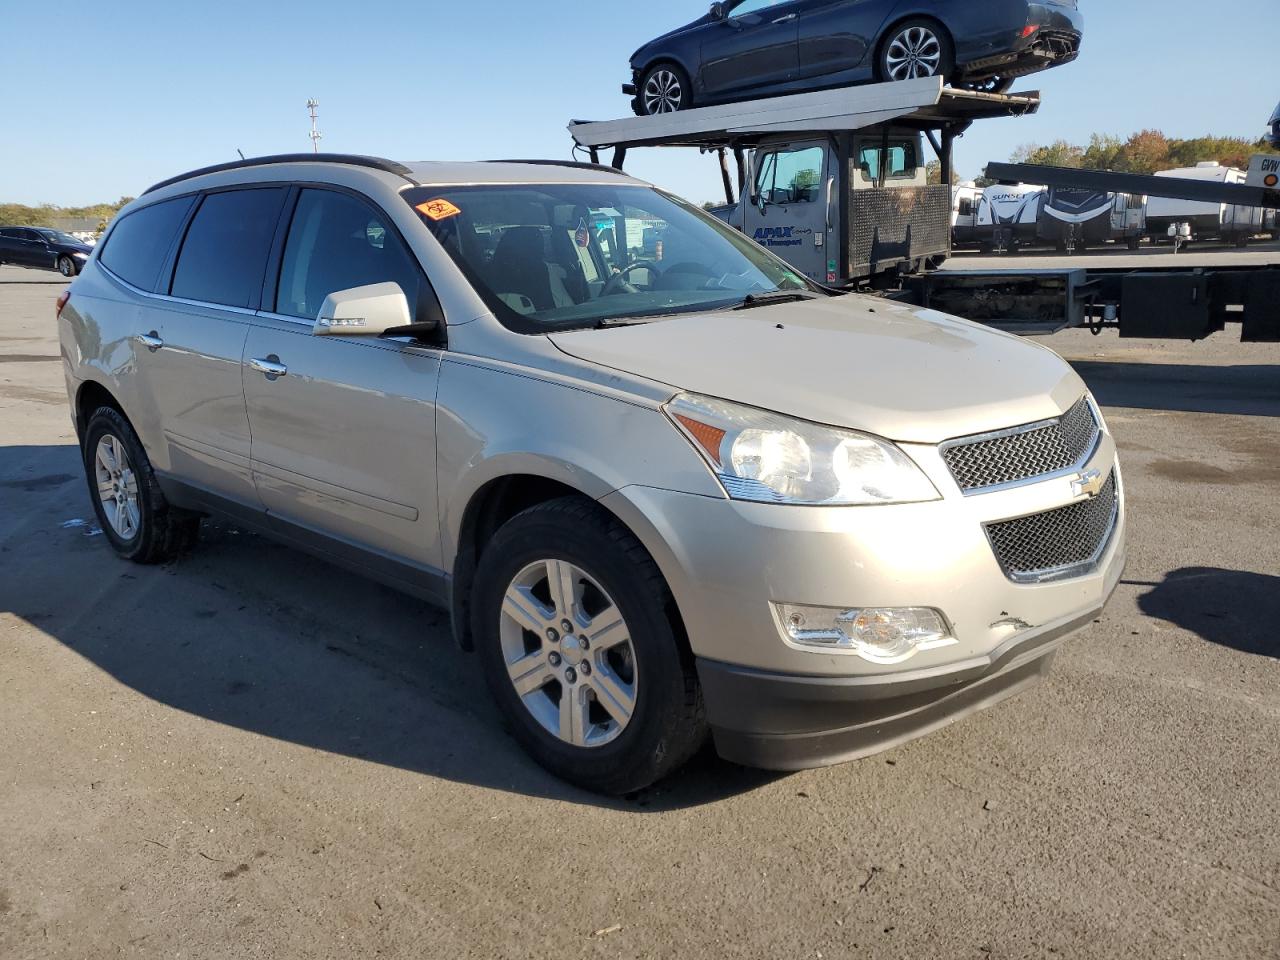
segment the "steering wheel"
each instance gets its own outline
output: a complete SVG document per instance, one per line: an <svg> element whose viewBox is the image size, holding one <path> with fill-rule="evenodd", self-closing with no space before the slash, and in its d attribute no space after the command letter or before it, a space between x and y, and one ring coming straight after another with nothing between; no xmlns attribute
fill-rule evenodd
<svg viewBox="0 0 1280 960"><path fill-rule="evenodd" d="M635 294L641 291L626 279L631 272L640 268L645 268L660 276L661 272L656 261L648 260L638 260L621 269L610 277L602 289L600 297L617 295L621 293Z"/></svg>

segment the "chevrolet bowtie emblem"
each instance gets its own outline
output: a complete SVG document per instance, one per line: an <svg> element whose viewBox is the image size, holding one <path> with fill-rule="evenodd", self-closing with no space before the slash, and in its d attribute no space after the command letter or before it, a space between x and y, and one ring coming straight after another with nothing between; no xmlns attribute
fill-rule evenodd
<svg viewBox="0 0 1280 960"><path fill-rule="evenodd" d="M1091 470L1080 474L1072 480L1072 486L1073 496L1093 498L1099 495L1104 485L1103 475L1100 470Z"/></svg>

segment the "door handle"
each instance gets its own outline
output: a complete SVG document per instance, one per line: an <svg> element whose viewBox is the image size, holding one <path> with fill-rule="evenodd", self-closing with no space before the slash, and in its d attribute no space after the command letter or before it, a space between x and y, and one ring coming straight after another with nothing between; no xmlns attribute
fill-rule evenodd
<svg viewBox="0 0 1280 960"><path fill-rule="evenodd" d="M134 337L135 342L143 346L151 352L155 352L165 346L163 339L159 338L158 332L154 330L147 334L141 334Z"/></svg>
<svg viewBox="0 0 1280 960"><path fill-rule="evenodd" d="M797 13L792 13L771 21L775 25L789 22L797 19Z"/></svg>
<svg viewBox="0 0 1280 960"><path fill-rule="evenodd" d="M273 381L279 378L287 376L288 370L287 366L280 362L279 357L274 354L266 358L254 358L249 361L250 368L261 373L269 380Z"/></svg>

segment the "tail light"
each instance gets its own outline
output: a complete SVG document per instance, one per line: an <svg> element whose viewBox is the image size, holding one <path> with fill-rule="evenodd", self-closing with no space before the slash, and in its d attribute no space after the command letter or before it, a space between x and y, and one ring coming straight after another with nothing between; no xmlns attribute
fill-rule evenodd
<svg viewBox="0 0 1280 960"><path fill-rule="evenodd" d="M1029 24L1023 30L1020 38L1025 39L1030 37L1040 29L1039 25Z"/></svg>
<svg viewBox="0 0 1280 960"><path fill-rule="evenodd" d="M56 304L56 318L60 319L62 313L71 298L71 292L69 289L62 292L57 299Z"/></svg>

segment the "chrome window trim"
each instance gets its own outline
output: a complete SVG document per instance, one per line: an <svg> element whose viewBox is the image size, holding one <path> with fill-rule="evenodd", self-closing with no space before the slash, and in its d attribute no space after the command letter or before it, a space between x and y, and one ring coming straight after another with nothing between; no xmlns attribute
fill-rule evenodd
<svg viewBox="0 0 1280 960"><path fill-rule="evenodd" d="M257 315L258 311L242 307L176 297L169 295L145 291L116 274L98 259L97 267L127 290L137 295L151 300L232 312L238 314L252 317Z"/></svg>
<svg viewBox="0 0 1280 960"><path fill-rule="evenodd" d="M983 524L983 530L998 566L1010 581L1019 585L1038 585L1063 581L1091 575L1099 569L1101 561L1114 541L1119 525L1119 520L1123 498L1123 486L1117 463L1113 465L1107 479L1115 478L1115 502L1107 531L1096 551L1087 559L1078 563L1032 571L1016 572L1006 569L1000 561L995 542L991 538L990 527L997 525L1038 515L1042 511Z"/></svg>
<svg viewBox="0 0 1280 960"><path fill-rule="evenodd" d="M1086 393L1082 398L1088 404L1094 419L1096 431L1092 445L1077 461L1059 470L1022 479L965 490L958 483L948 467L948 473L963 497L970 497L1000 492L1059 479L1081 471L1097 454L1105 434L1104 422L1096 403L1090 394ZM1015 427L952 439L939 444L937 449L945 464L945 454L949 449L1012 437L1057 426L1077 406L1079 400L1057 417Z"/></svg>

